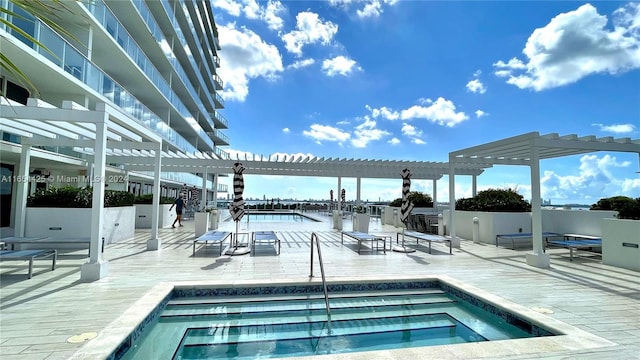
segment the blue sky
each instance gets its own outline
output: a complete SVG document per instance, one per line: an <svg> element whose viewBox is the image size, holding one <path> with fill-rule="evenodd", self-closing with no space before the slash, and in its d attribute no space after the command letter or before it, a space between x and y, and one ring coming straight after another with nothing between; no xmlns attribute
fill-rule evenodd
<svg viewBox="0 0 640 360"><path fill-rule="evenodd" d="M377 0L287 1L213 0L222 51L220 74L225 83L223 113L229 121L230 146L224 149L233 154L298 154L330 158L447 161L449 152L529 132L640 138L640 3L619 2L527 1L407 1ZM542 197L556 203L593 203L603 197L618 195L640 197L639 155L600 152L584 155L541 161ZM246 174L244 197L311 199L328 199L330 189L337 191L337 178L269 177ZM529 167L496 166L478 177L478 189L511 187L530 199ZM401 174L390 180L362 179L362 200L374 201L401 198ZM471 197L470 177L456 177L456 197ZM448 200L448 176L444 176L437 184L437 200ZM342 178L348 200L355 200L356 178ZM411 189L433 194L432 182L413 179Z"/></svg>

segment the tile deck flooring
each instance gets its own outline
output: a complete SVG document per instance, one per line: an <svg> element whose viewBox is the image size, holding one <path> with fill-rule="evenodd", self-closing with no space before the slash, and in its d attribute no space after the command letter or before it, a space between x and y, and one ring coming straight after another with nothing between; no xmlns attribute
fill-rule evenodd
<svg viewBox="0 0 640 360"><path fill-rule="evenodd" d="M580 254L570 263L567 249L550 249L552 267L548 269L538 269L525 264L526 249L516 250L462 240L461 248L448 255L448 246L433 244L433 253L429 255L427 245L421 243L416 252L406 254L394 252L363 252L358 256L356 241L340 242L340 232L332 229L331 217L319 213L311 213L323 222L286 223L282 222L240 224L240 231L276 230L282 239L282 250L279 257L265 248L258 251L255 256L218 256L217 248L201 249L192 257L193 221L184 221L185 227L160 229L161 251L146 251L146 242L150 237L150 229L138 229L133 239L105 246L104 258L109 264L108 276L98 281L88 283L80 282L80 265L86 261L86 250L60 256L55 271L50 271L51 261L35 261L33 279L27 279L27 263L8 261L0 263L0 359L40 360L67 359L92 340L77 342L67 341L74 336L86 333L99 333L120 316L151 288L162 282L187 281L297 279L304 282L309 276L310 234L315 232L319 234L328 281L344 277L369 279L379 277L445 275L529 308L551 313L547 315L613 342L614 346L559 352L502 356L478 353L474 358L531 359L640 359L640 273L601 264L600 258ZM372 219L369 233L391 235L395 241L396 228ZM220 222L220 230L235 231L235 222ZM345 220L344 229L351 229L351 221Z"/></svg>

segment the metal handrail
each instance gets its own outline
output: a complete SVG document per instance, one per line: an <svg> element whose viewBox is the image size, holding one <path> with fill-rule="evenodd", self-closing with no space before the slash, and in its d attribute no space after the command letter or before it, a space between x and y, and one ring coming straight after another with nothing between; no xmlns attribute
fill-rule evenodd
<svg viewBox="0 0 640 360"><path fill-rule="evenodd" d="M331 312L329 302L328 293L325 275L322 258L320 245L318 236L314 231L311 235L311 250L310 273L310 278L314 277L313 272L313 265L314 261L313 257L314 249L313 245L314 243L314 237L318 255L319 261L322 281L324 293L327 316L328 331L329 335L331 332L331 328L330 324L331 320Z"/></svg>

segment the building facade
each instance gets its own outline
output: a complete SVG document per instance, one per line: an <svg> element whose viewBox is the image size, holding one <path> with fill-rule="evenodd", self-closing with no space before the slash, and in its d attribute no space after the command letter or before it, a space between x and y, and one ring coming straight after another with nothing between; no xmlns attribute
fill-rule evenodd
<svg viewBox="0 0 640 360"><path fill-rule="evenodd" d="M223 88L223 82L217 73L220 66L218 35L210 2L202 0L116 0L64 1L62 6L51 2L51 18L59 27L47 25L8 0L0 0L0 7L9 11L0 13L4 20L21 30L0 23L0 48L3 54L27 76L28 82L4 65L0 74L0 92L4 96L3 101L18 105L27 103L29 98L36 98L59 109L65 101L90 109L99 103L106 103L118 109L133 121L162 137L162 150L174 153L205 153L215 159L225 159L229 157L222 148L230 143L224 132L229 123L220 112L224 107L224 101L219 93ZM29 193L40 187L66 185L57 180L82 178L91 173L91 164L86 154L72 147L56 146L36 146L31 151ZM0 155L2 210L2 227L10 226L11 210L15 205L16 168L20 157L21 132L29 129L29 123L4 119L1 129ZM130 171L116 166L107 166L106 173L120 175L108 177L119 181L108 184L109 189L130 191L138 195L152 192L153 176L151 172ZM162 172L161 196L175 196L185 188L202 188L202 173ZM219 193L228 191L223 185L215 184ZM207 188L211 190L214 185L209 177Z"/></svg>

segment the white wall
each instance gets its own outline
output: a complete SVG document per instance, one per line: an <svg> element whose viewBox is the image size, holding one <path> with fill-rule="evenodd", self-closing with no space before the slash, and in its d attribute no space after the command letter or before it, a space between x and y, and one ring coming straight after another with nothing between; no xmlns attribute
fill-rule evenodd
<svg viewBox="0 0 640 360"><path fill-rule="evenodd" d="M152 213L153 205L149 204L135 204L135 228L151 228L152 218ZM172 204L160 204L158 228L165 228L170 227L175 219L175 211L168 211Z"/></svg>
<svg viewBox="0 0 640 360"><path fill-rule="evenodd" d="M479 242L495 244L495 236L499 234L506 234L523 232L528 233L532 232L531 213L484 212L455 211L456 217L456 236L469 240L473 240L473 217L479 217ZM615 219L616 211L594 211L542 209L542 232L573 233L595 236L602 236L601 226L602 219ZM448 233L449 210L445 210L443 218Z"/></svg>
<svg viewBox="0 0 640 360"><path fill-rule="evenodd" d="M602 263L605 264L637 271L640 271L640 220L614 219L602 219L602 241L603 245L602 252Z"/></svg>
<svg viewBox="0 0 640 360"><path fill-rule="evenodd" d="M593 236L602 236L602 219L613 219L617 213L616 211L606 211L600 210L596 211L580 210L544 209L542 211L542 219L543 231L563 233L574 233Z"/></svg>
<svg viewBox="0 0 640 360"><path fill-rule="evenodd" d="M27 207L25 237L48 237L53 239L74 238L90 238L91 216L91 208L43 208ZM116 207L104 208L103 227L103 235L105 239L105 244L115 243L124 240L130 239L134 237L135 225L135 210L134 206L128 206L124 207Z"/></svg>

